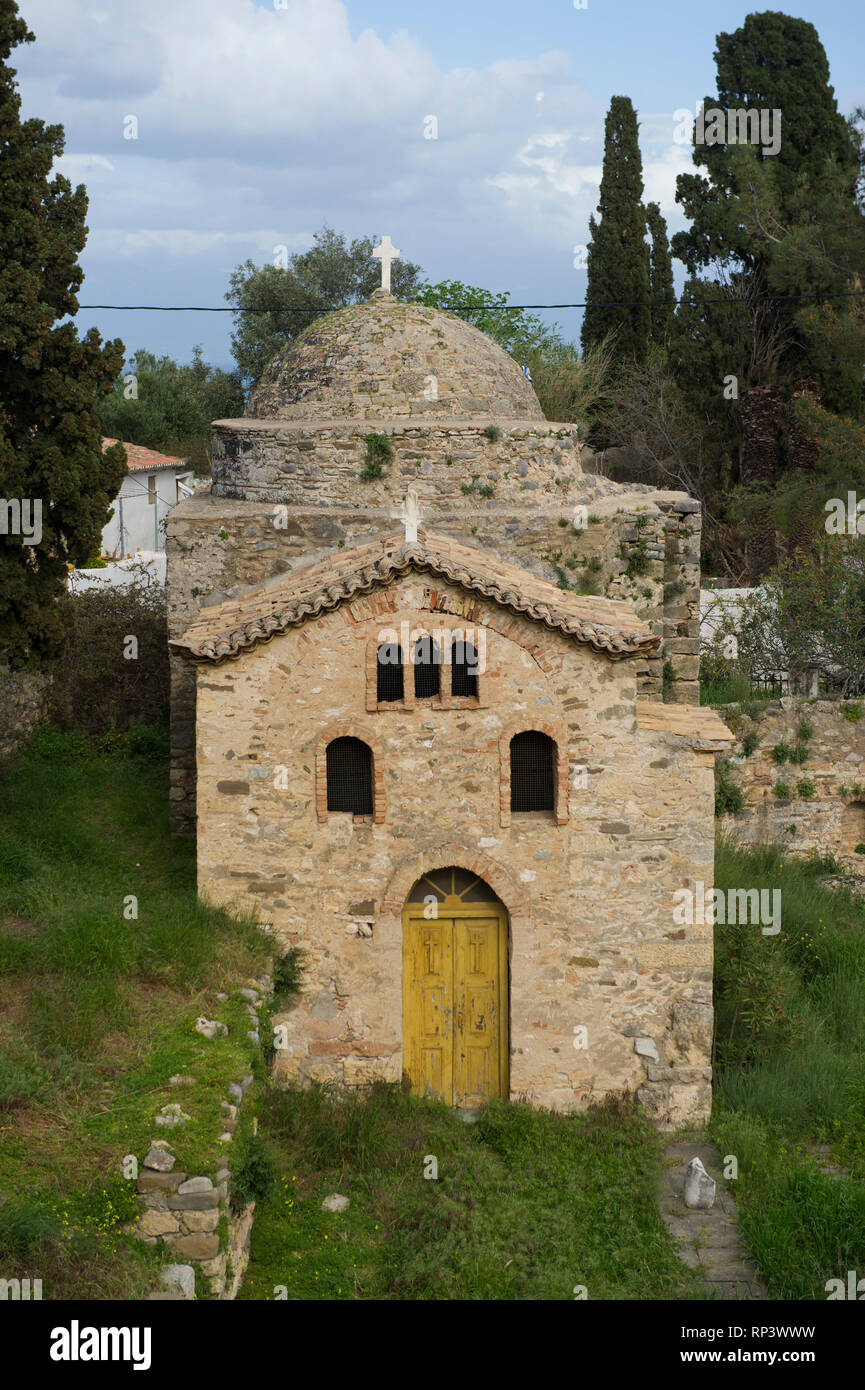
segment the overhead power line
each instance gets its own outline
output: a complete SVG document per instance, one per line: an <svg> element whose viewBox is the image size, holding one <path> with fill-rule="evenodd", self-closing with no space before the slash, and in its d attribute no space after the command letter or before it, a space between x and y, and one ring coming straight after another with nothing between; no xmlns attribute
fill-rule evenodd
<svg viewBox="0 0 865 1390"><path fill-rule="evenodd" d="M104 310L165 312L310 314L317 317L321 315L321 308L291 308L280 306L269 308L241 306L178 306L93 304L79 306L79 310L89 311ZM711 299L699 299L692 297L675 297L671 300L607 301L592 301L592 308L626 308L642 306L663 308L675 304L687 304L692 306L743 304L751 302L747 297L725 296ZM496 310L500 312L520 312L530 310L562 310L588 307L588 302L553 304L496 305L482 304L449 304L438 306L429 306L417 301L399 301L421 307L434 307L453 312ZM865 295L864 289L816 295L770 295L764 297L770 302L827 302L831 300Z"/></svg>

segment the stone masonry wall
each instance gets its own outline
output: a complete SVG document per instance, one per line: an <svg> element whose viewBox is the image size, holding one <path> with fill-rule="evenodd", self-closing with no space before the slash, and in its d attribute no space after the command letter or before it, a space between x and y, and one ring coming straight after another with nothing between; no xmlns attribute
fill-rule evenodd
<svg viewBox="0 0 865 1390"><path fill-rule="evenodd" d="M642 658L636 669L641 695L661 699L663 661L670 660L673 678L665 697L683 703L697 703L700 507L679 493L625 492L593 475L582 475L570 498L539 498L519 506L465 495L458 504L440 506L429 518L429 527L508 556L535 574L577 587L588 582L595 592L630 600L652 630L664 638L663 651ZM389 508L358 502L353 506L276 507L272 504L228 500L210 496L181 502L170 514L167 539L168 562L167 599L170 637L178 637L204 607L236 596L247 588L275 580L309 559L398 530ZM192 833L195 822L195 779L194 756L195 686L192 666L184 656L172 652L172 824L177 832ZM580 535L573 530L574 505L586 508L588 523Z"/></svg>
<svg viewBox="0 0 865 1390"><path fill-rule="evenodd" d="M163 1282L183 1288L185 1297L194 1297L194 1272L197 1267L208 1282L211 1294L218 1299L234 1300L246 1268L255 1203L248 1202L236 1212L230 1201L232 1149L239 1112L255 1082L251 1072L229 1084L221 1105L219 1145L225 1145L224 1156L216 1161L211 1173L190 1174L177 1166L176 1148L183 1152L182 1139L185 1124L195 1119L197 1095L193 1076L179 1074L168 1079L180 1100L164 1105L153 1120L160 1137L152 1139L137 1178L136 1188L142 1208L140 1218L125 1229L150 1246L161 1246L176 1262L162 1271ZM272 999L273 979L267 975L236 992L243 998L252 1026L247 1035L257 1049L260 1043L260 1009ZM217 1018L199 1017L195 1026L206 1048L215 1037L228 1033L228 1025ZM227 1002L229 995L221 993L216 996L216 1005Z"/></svg>
<svg viewBox="0 0 865 1390"><path fill-rule="evenodd" d="M408 486L416 489L422 503L461 502L463 486L494 487L497 498L525 499L526 492L547 491L564 497L581 475L577 426L544 421L503 421L492 417L462 422L371 420L361 423L351 420L282 421L241 418L214 422L212 456L214 495L244 500L329 506L357 505L360 490L371 507L400 503ZM374 433L388 437L394 454L379 480L359 481L367 460L367 436ZM486 429L497 433L496 439L487 438Z"/></svg>
<svg viewBox="0 0 865 1390"><path fill-rule="evenodd" d="M780 842L792 853L830 853L860 874L865 870L865 855L856 853L856 845L865 845L865 701L816 701L787 697L770 703L754 718L743 716L736 706L722 712L739 738L730 760L730 772L746 800L743 814L723 817L721 829L743 843ZM775 761L772 750L785 747L796 752L796 760ZM749 735L759 738L757 748L746 757L742 741ZM786 784L788 795L776 795L777 784Z"/></svg>
<svg viewBox="0 0 865 1390"><path fill-rule="evenodd" d="M437 866L461 865L485 877L508 908L511 938L511 1095L567 1111L607 1091L634 1087L662 1126L703 1120L709 1109L712 1014L712 929L674 924L674 890L712 880L713 759L675 737L636 728L634 662L616 662L537 624L436 581L435 615L423 575L408 575L387 589L353 602L220 666L201 666L198 678L198 866L200 891L219 900L258 906L283 946L297 945L307 952L304 994L284 1018L286 1044L278 1053L279 1075L363 1084L377 1077L396 1081L402 1072L401 908L419 874ZM482 625L488 647L479 708L366 709L366 651L384 626L447 626L450 613L456 626ZM500 807L500 749L514 731L537 726L556 730L572 772L565 824L540 816L503 818ZM332 813L322 822L316 814L316 760L328 737L348 729L371 742L378 764L382 817L378 823ZM575 1030L587 1028L588 1048L575 1049Z"/></svg>

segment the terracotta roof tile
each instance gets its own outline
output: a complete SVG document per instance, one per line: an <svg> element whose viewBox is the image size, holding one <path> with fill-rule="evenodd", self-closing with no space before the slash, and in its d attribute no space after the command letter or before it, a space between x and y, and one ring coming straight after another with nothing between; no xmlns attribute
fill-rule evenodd
<svg viewBox="0 0 865 1390"><path fill-rule="evenodd" d="M188 460L181 457L171 456L134 444L108 437L102 437L103 450L121 441L127 456L127 465L130 471L138 469L152 471L164 468L188 467Z"/></svg>
<svg viewBox="0 0 865 1390"><path fill-rule="evenodd" d="M326 560L294 571L270 585L204 611L182 636L171 643L200 661L220 662L357 596L381 587L412 570L428 572L567 634L616 660L657 649L661 642L626 602L566 592L490 553L437 534L420 531L417 543L407 544L402 533L329 556Z"/></svg>

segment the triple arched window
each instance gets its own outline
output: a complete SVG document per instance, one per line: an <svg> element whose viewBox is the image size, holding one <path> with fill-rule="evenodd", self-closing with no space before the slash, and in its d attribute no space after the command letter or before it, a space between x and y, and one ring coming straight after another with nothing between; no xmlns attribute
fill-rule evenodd
<svg viewBox="0 0 865 1390"><path fill-rule="evenodd" d="M393 640L376 644L369 672L367 708L371 711L397 706L411 708L416 702L431 701L437 708L472 707L480 702L480 677L482 664L476 644L461 632L446 635L424 632L409 645Z"/></svg>

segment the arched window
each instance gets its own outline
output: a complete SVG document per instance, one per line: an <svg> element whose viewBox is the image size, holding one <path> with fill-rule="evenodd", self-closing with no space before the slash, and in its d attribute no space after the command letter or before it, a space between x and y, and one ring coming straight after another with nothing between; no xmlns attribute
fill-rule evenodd
<svg viewBox="0 0 865 1390"><path fill-rule="evenodd" d="M440 694L440 652L431 635L426 633L415 645L413 661L415 698L422 699L435 697Z"/></svg>
<svg viewBox="0 0 865 1390"><path fill-rule="evenodd" d="M554 811L557 761L557 750L555 742L547 734L531 730L514 735L510 743L510 770L511 812Z"/></svg>
<svg viewBox="0 0 865 1390"><path fill-rule="evenodd" d="M355 737L338 737L328 744L326 751L327 812L351 812L359 816L371 816L373 812L373 764L372 751L368 745Z"/></svg>
<svg viewBox="0 0 865 1390"><path fill-rule="evenodd" d="M383 703L398 702L404 699L403 647L397 642L389 642L378 647L377 656L377 702Z"/></svg>
<svg viewBox="0 0 865 1390"><path fill-rule="evenodd" d="M475 647L470 641L460 639L453 642L451 650L451 692L452 696L478 697L478 657Z"/></svg>

